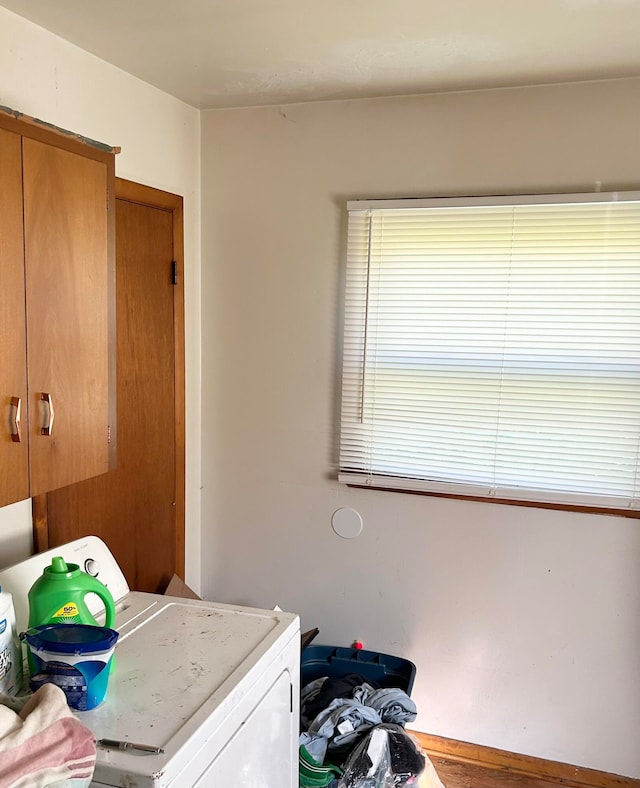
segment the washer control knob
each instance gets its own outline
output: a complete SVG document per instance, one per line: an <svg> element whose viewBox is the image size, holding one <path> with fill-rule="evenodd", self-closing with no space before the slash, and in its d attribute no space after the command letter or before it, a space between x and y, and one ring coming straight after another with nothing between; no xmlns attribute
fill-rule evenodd
<svg viewBox="0 0 640 788"><path fill-rule="evenodd" d="M98 576L99 570L99 565L97 561L93 559L89 558L84 561L84 570L90 575L94 577Z"/></svg>

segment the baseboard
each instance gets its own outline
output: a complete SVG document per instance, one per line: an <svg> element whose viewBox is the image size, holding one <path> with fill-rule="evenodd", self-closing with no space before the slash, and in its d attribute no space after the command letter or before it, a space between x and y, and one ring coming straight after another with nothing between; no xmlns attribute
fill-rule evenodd
<svg viewBox="0 0 640 788"><path fill-rule="evenodd" d="M565 788L640 788L640 780L535 757L517 754L492 748L414 731L410 731L418 740L423 749L438 770L438 760L453 764L459 764L496 773L495 786L506 786L510 785L509 776L518 777L517 785L525 785L527 778L531 781L530 785L549 786L559 785Z"/></svg>

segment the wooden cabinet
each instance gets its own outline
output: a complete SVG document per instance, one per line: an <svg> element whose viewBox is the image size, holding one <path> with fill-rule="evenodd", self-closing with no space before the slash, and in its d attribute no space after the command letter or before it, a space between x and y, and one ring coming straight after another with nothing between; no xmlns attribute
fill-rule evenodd
<svg viewBox="0 0 640 788"><path fill-rule="evenodd" d="M0 115L0 300L2 340L0 348L0 405L3 413L0 446L0 506L30 497L109 471L115 458L115 290L113 194L114 154L31 123Z"/></svg>
<svg viewBox="0 0 640 788"><path fill-rule="evenodd" d="M2 433L0 443L0 505L29 497L27 435L23 424L18 436L19 422L24 420L27 403L26 338L24 279L21 150L21 136L0 128L0 390L2 417Z"/></svg>

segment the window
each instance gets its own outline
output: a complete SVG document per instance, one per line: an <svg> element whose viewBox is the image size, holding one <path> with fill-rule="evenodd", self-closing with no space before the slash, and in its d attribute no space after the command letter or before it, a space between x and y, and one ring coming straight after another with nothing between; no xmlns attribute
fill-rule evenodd
<svg viewBox="0 0 640 788"><path fill-rule="evenodd" d="M350 202L345 307L342 413L339 480L349 484L511 500L615 509L640 509L640 193L628 193L494 198Z"/></svg>

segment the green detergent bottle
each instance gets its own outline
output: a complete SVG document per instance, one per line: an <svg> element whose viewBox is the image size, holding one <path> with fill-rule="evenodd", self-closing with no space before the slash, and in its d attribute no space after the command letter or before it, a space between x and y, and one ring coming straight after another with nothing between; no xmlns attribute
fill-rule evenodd
<svg viewBox="0 0 640 788"><path fill-rule="evenodd" d="M104 626L114 629L115 620L115 608L112 594L102 582L81 570L77 564L67 564L62 557L56 556L28 592L29 612L29 627L50 624L84 624L97 625L96 621L85 602L85 596L90 593L96 594L104 602L106 614Z"/></svg>

